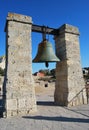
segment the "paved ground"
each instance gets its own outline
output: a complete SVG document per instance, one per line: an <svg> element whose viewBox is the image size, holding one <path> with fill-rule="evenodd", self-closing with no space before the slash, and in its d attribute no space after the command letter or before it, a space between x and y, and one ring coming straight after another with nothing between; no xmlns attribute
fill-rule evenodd
<svg viewBox="0 0 89 130"><path fill-rule="evenodd" d="M37 113L26 116L10 118L0 118L0 130L89 130L89 104L87 105L83 105L75 107L70 108L55 106L53 102L53 93L50 93L51 91L44 93L39 93L35 96L37 96L38 106L37 104L38 110L38 112Z"/></svg>

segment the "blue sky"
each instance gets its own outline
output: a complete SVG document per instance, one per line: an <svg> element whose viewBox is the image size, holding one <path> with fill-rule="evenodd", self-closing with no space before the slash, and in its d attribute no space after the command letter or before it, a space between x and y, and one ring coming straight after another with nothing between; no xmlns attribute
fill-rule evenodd
<svg viewBox="0 0 89 130"><path fill-rule="evenodd" d="M82 67L89 67L89 32L88 34L89 28L89 0L0 0L0 56L5 54L5 34L4 30L6 19L8 12L16 13L31 16L32 18L33 24L44 25L55 28L57 28L66 23L69 24L73 25L78 27L80 32L80 45L81 59ZM37 33L32 33L32 57L34 58L37 52L38 46L42 39L42 35ZM33 66L33 72L37 71L40 69L46 69L45 65L42 63L43 64L36 63L38 64L33 63L32 68ZM49 36L49 41L52 43L53 47L54 48L55 48L55 44L53 38L53 36ZM48 70L49 69L55 68L55 64L50 63L49 66Z"/></svg>

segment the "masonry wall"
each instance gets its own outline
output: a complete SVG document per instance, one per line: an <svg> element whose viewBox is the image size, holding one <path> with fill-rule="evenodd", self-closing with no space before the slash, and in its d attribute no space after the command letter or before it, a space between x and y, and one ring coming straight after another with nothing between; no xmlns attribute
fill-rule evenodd
<svg viewBox="0 0 89 130"><path fill-rule="evenodd" d="M35 94L34 83L32 75L32 58L31 39L31 33L32 21L31 17L26 16L12 13L9 13L7 19L6 30L6 74L4 84L4 95L6 95L5 110L6 108L5 115L6 117L18 115L24 115L36 110L36 103Z"/></svg>
<svg viewBox="0 0 89 130"><path fill-rule="evenodd" d="M79 31L76 27L66 24L61 27L60 26L59 32L59 36L57 36L55 37L56 49L57 56L59 57L61 61L57 63L56 70L56 87L54 97L55 103L64 106L73 106L82 104L86 104L87 102L86 94L85 85L83 77L81 64L80 57L79 37Z"/></svg>

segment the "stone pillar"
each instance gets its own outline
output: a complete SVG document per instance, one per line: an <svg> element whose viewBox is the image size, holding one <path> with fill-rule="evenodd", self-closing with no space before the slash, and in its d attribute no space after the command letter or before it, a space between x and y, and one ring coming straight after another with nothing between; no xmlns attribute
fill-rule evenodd
<svg viewBox="0 0 89 130"><path fill-rule="evenodd" d="M5 106L6 112L5 110L6 117L18 115L23 115L28 114L33 111L33 112L36 111L36 106L35 91L33 79L32 74L32 59L31 40L31 33L32 21L31 17L26 16L12 13L9 13L7 18L7 22L5 30L6 32L6 70L6 74L4 84L4 96L6 96Z"/></svg>
<svg viewBox="0 0 89 130"><path fill-rule="evenodd" d="M76 27L66 24L59 28L59 36L57 36L55 37L56 49L57 56L59 57L61 61L57 63L56 68L56 85L54 97L55 103L59 105L66 106L73 106L82 104L86 104L87 102L85 87L85 85L83 77L81 65L80 58L79 38L79 31Z"/></svg>

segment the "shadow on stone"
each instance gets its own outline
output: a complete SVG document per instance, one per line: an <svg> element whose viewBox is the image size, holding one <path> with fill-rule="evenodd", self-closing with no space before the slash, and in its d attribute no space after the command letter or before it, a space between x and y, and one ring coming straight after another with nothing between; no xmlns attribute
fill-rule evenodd
<svg viewBox="0 0 89 130"><path fill-rule="evenodd" d="M43 120L54 121L67 122L72 122L85 123L89 123L89 119L80 118L76 118L66 117L54 117L40 116L23 116L22 118L31 119L35 120L33 119L38 120Z"/></svg>
<svg viewBox="0 0 89 130"><path fill-rule="evenodd" d="M83 112L88 111L89 111L89 110L85 110L77 109L79 110L73 109L71 109L67 107L64 108L75 113L80 114L89 118L89 116Z"/></svg>
<svg viewBox="0 0 89 130"><path fill-rule="evenodd" d="M50 106L55 106L55 103L51 101L37 101L37 105Z"/></svg>
<svg viewBox="0 0 89 130"><path fill-rule="evenodd" d="M0 99L0 118L4 117L3 116L3 101L4 100Z"/></svg>

